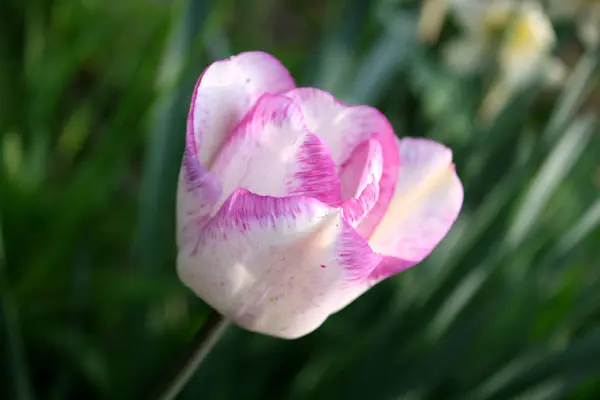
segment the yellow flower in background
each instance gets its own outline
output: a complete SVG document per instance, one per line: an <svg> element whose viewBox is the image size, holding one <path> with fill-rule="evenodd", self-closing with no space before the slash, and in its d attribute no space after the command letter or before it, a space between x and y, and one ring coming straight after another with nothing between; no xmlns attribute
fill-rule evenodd
<svg viewBox="0 0 600 400"><path fill-rule="evenodd" d="M576 25L579 38L586 47L593 48L600 44L600 0L547 0L547 8L549 16L556 21L573 21Z"/></svg>
<svg viewBox="0 0 600 400"><path fill-rule="evenodd" d="M505 0L484 1L470 0L452 0L451 10L457 21L463 27L463 35L450 41L444 49L444 56L448 64L454 69L463 73L474 73L488 63L496 61L499 75L483 103L481 110L482 116L486 119L492 118L519 88L537 80L552 85L560 83L565 76L565 69L561 61L551 54L556 41L556 37L550 20L539 3L531 1Z"/></svg>

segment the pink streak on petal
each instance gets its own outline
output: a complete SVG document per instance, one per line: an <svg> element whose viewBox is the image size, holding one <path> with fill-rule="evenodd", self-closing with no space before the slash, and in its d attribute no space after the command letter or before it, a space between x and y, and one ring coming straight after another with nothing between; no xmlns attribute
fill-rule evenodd
<svg viewBox="0 0 600 400"><path fill-rule="evenodd" d="M222 202L237 188L244 188L256 194L280 197L292 195L300 195L313 197L331 206L338 206L341 202L341 194L340 183L329 150L317 137L306 129L300 109L291 99L280 95L264 94L243 120L225 145L212 170L223 183L223 191L220 202Z"/></svg>
<svg viewBox="0 0 600 400"><path fill-rule="evenodd" d="M355 227L360 224L360 223L376 203L378 198L379 190L377 183L372 183L367 185L358 198L351 198L344 201L342 207L345 219L349 222L351 226Z"/></svg>
<svg viewBox="0 0 600 400"><path fill-rule="evenodd" d="M330 93L312 88L297 88L285 93L301 106L308 129L319 136L332 152L332 157L339 170L343 170L345 164L349 159L357 146L366 141L373 138L380 142L382 150L383 161L382 176L379 182L379 188L380 192L376 203L361 222L357 229L364 237L369 237L383 216L388 204L392 197L397 179L399 161L396 138L387 118L375 109L367 106L350 106L338 101Z"/></svg>
<svg viewBox="0 0 600 400"><path fill-rule="evenodd" d="M251 222L258 222L261 227L276 228L281 218L288 218L295 219L297 214L317 212L324 215L331 210L325 205L321 205L317 200L306 197L283 198L258 195L244 189L237 189L231 194L211 221L207 230L201 240L206 240L211 234L224 234L223 229L235 228L242 232L249 232ZM221 237L225 239L226 235Z"/></svg>
<svg viewBox="0 0 600 400"><path fill-rule="evenodd" d="M266 93L279 93L287 91L295 87L294 81L285 67L275 57L263 52L245 52L220 61L215 62L205 69L196 84L192 97L190 110L188 115L187 144L188 150L197 155L198 161L209 168L221 147L237 125L259 97Z"/></svg>
<svg viewBox="0 0 600 400"><path fill-rule="evenodd" d="M348 278L350 282L361 282L371 275L382 258L379 254L373 252L368 243L362 236L345 221L343 221L343 228L337 250L339 263L343 265L348 274Z"/></svg>
<svg viewBox="0 0 600 400"><path fill-rule="evenodd" d="M349 286L356 285L375 268L382 258L370 250L366 241L345 222L337 210L311 198L297 196L280 198L257 195L239 188L225 202L217 214L200 231L196 242L180 249L178 260L178 272L181 280L213 307L244 328L280 337L293 338L307 334L318 327L339 305L340 298Z"/></svg>
<svg viewBox="0 0 600 400"><path fill-rule="evenodd" d="M381 146L378 140L374 139L370 139L362 143L356 147L353 153L341 169L340 178L342 189L342 199L357 198L370 183L379 182L381 178L383 165L383 159Z"/></svg>
<svg viewBox="0 0 600 400"><path fill-rule="evenodd" d="M415 261L408 261L400 258L388 256L384 256L382 260L378 266L374 269L368 278L372 285L377 283L386 278L401 272L415 265Z"/></svg>
<svg viewBox="0 0 600 400"><path fill-rule="evenodd" d="M188 212L192 214L203 214L203 207L210 204L214 205L220 196L221 188L221 184L215 175L212 174L201 164L194 160L194 156L189 154L186 150L182 163L183 185L184 190L190 195L197 198L201 202Z"/></svg>
<svg viewBox="0 0 600 400"><path fill-rule="evenodd" d="M202 164L198 163L193 153L186 149L183 158L177 193L177 242L180 245L190 237L194 235L195 230L207 220L217 204L222 192L222 187L221 183L216 176L207 170Z"/></svg>
<svg viewBox="0 0 600 400"><path fill-rule="evenodd" d="M323 144L317 136L311 133L306 133L305 139L298 152L296 159L299 167L292 179L288 181L289 195L301 195L315 198L331 206L339 206L341 203L341 187L329 149Z"/></svg>
<svg viewBox="0 0 600 400"><path fill-rule="evenodd" d="M383 165L381 178L379 182L379 195L376 203L365 217L357 228L357 231L364 237L369 238L383 217L387 209L389 203L393 197L398 175L398 170L400 164L397 147L397 139L390 124L384 116L378 112L380 127L375 137L380 142L382 149Z"/></svg>
<svg viewBox="0 0 600 400"><path fill-rule="evenodd" d="M278 60L268 54L260 52L246 52L212 64L200 75L193 92L187 120L187 129L184 154L178 192L178 237L186 236L180 232L190 226L194 227L212 213L223 191L218 177L209 170L214 158L237 124L260 96L267 92L274 93L284 92L295 87L293 80L287 71Z"/></svg>
<svg viewBox="0 0 600 400"><path fill-rule="evenodd" d="M379 122L375 121L379 115L375 109L365 106L349 106L337 100L329 93L318 89L306 88L296 88L284 94L293 99L302 109L308 129L318 135L331 150L333 159L337 166L341 167L350 157L358 145L374 136L377 132Z"/></svg>
<svg viewBox="0 0 600 400"><path fill-rule="evenodd" d="M357 226L372 209L377 202L380 191L379 184L382 174L382 166L383 162L381 145L377 139L371 139L364 142L357 147L350 158L343 167L340 178L342 183L342 195L345 200L343 205L344 215L353 227Z"/></svg>

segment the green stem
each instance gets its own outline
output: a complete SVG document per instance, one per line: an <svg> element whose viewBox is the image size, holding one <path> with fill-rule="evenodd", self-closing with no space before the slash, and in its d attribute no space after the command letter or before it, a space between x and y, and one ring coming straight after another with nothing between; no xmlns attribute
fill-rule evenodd
<svg viewBox="0 0 600 400"><path fill-rule="evenodd" d="M176 367L170 377L166 382L165 388L160 391L159 400L174 400L192 377L199 366L210 352L214 346L219 340L225 331L229 323L223 316L213 310L208 316L206 321L196 334L192 342L183 355L183 357L176 363Z"/></svg>

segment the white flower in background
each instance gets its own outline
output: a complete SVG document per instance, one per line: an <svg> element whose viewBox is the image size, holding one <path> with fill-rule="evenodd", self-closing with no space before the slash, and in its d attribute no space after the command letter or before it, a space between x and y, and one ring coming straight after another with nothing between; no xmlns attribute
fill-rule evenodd
<svg viewBox="0 0 600 400"><path fill-rule="evenodd" d="M449 0L423 0L418 27L418 35L420 40L426 43L433 43L437 42L445 21Z"/></svg>
<svg viewBox="0 0 600 400"><path fill-rule="evenodd" d="M498 67L503 79L518 84L524 84L541 77L555 78L557 60L551 55L556 39L552 24L540 5L533 1L503 0L490 1L464 0L452 0L451 5L453 14L464 29L464 35L450 42L445 49L445 54L450 65L462 72L473 72L485 64L493 55L494 45L499 42Z"/></svg>
<svg viewBox="0 0 600 400"><path fill-rule="evenodd" d="M593 48L600 44L600 0L547 0L547 6L548 14L554 21L572 21L576 24L578 36L585 46Z"/></svg>
<svg viewBox="0 0 600 400"><path fill-rule="evenodd" d="M564 77L565 71L563 64L551 54L556 38L551 22L539 3L531 1L505 0L482 1L472 0L451 0L451 9L456 19L465 30L462 36L449 42L444 51L444 55L449 65L455 70L465 73L473 73L492 61L497 62L498 76L482 106L482 116L486 119L493 117L518 89L536 80L553 85L560 83Z"/></svg>

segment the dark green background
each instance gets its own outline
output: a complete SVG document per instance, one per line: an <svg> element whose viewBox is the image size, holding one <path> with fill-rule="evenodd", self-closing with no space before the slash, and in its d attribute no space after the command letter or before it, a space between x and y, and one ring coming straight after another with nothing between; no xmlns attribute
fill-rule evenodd
<svg viewBox="0 0 600 400"><path fill-rule="evenodd" d="M196 77L209 62L246 50L266 50L282 60L300 84L328 89L344 101L375 105L387 115L399 135L431 137L453 148L457 169L465 185L465 205L450 235L423 264L381 284L327 322L313 334L295 341L278 340L230 328L184 392L182 399L440 399L595 399L600 397L600 140L597 127L597 55L581 48L569 23L559 27L558 53L575 72L562 91L529 87L491 124L482 124L475 114L491 75L461 77L444 67L439 47L458 30L449 18L439 45L425 46L414 38L419 12L417 1L267 0L177 1L143 0L4 0L0 5L0 155L1 253L0 399L138 399L170 366L203 322L209 309L178 282L174 267L174 199L188 104Z"/></svg>

